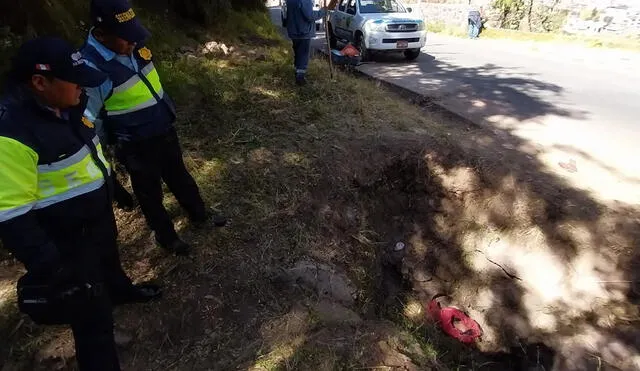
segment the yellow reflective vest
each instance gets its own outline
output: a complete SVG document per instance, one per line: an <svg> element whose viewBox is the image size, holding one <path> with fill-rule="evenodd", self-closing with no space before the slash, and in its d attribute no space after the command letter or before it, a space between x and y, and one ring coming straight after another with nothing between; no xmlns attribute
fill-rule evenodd
<svg viewBox="0 0 640 371"><path fill-rule="evenodd" d="M92 124L83 115L83 105L70 110L64 114L65 118L59 118L51 111L36 102L31 93L21 88L13 88L9 95L0 100L0 238L5 246L20 260L28 266L30 260L44 259L47 254L52 255L51 236L76 234L81 238L82 226L111 210L109 186L110 169Z"/></svg>
<svg viewBox="0 0 640 371"><path fill-rule="evenodd" d="M99 70L108 75L107 86L108 93L99 88L103 105L100 112L90 112L93 116L102 120L108 137L124 141L134 141L164 134L170 130L176 117L174 104L164 90L150 50L141 45L131 54L132 66L126 66L115 58L112 51L105 51L106 47L95 44L97 41L90 39L82 50L83 56ZM96 109L92 103L89 109Z"/></svg>

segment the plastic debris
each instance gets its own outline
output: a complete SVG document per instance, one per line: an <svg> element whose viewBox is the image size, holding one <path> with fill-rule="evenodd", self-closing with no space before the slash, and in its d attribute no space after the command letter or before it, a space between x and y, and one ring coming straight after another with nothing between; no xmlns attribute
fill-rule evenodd
<svg viewBox="0 0 640 371"><path fill-rule="evenodd" d="M479 324L462 311L453 307L442 307L438 301L436 296L430 302L428 310L432 318L442 329L445 333L463 343L468 344L472 344L480 340L483 334L483 330Z"/></svg>

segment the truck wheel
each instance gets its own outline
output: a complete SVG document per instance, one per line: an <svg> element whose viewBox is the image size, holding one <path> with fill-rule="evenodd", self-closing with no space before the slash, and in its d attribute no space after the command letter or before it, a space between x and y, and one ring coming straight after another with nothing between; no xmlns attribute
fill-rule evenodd
<svg viewBox="0 0 640 371"><path fill-rule="evenodd" d="M333 31L333 29L331 23L327 23L327 28L329 36L329 45L331 49L336 49L338 41Z"/></svg>
<svg viewBox="0 0 640 371"><path fill-rule="evenodd" d="M413 49L411 50L406 50L404 53L406 59L410 61L414 60L418 58L421 52L420 49Z"/></svg>
<svg viewBox="0 0 640 371"><path fill-rule="evenodd" d="M362 33L358 32L355 39L356 41L355 45L356 47L360 52L361 60L362 62L366 62L370 60L371 58L369 50L365 47L364 37Z"/></svg>

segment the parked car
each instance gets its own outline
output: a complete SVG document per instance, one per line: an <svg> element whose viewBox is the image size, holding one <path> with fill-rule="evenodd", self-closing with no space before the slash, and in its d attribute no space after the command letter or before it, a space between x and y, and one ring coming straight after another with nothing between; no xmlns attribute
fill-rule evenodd
<svg viewBox="0 0 640 371"><path fill-rule="evenodd" d="M285 0L280 0L281 16L281 21L282 27L286 27L287 25L287 1ZM323 21L323 19L316 21L316 31L320 31L322 27ZM320 9L320 4L319 2L315 2L314 7L314 11L319 11Z"/></svg>
<svg viewBox="0 0 640 371"><path fill-rule="evenodd" d="M331 11L328 21L328 30L331 48L336 49L338 41L351 42L359 49L363 60L371 59L371 52L403 52L407 60L415 60L420 54L420 50L425 46L427 34L425 22L419 14L413 12L411 8L405 6L398 0L341 0L336 9Z"/></svg>

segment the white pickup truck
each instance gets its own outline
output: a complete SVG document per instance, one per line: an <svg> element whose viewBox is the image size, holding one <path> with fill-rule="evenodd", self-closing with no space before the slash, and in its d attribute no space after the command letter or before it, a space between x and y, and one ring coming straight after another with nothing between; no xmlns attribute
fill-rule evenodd
<svg viewBox="0 0 640 371"><path fill-rule="evenodd" d="M426 25L421 16L397 0L340 0L336 8L331 12L327 23L331 49L336 48L338 41L351 42L360 50L362 60L370 59L371 52L403 52L407 60L415 60L420 54L420 50L425 46L427 34Z"/></svg>

